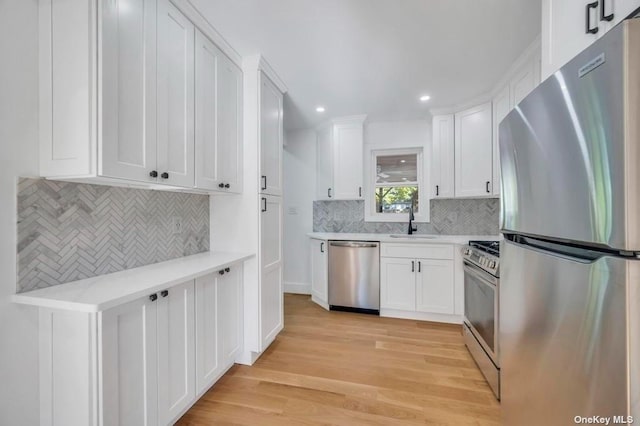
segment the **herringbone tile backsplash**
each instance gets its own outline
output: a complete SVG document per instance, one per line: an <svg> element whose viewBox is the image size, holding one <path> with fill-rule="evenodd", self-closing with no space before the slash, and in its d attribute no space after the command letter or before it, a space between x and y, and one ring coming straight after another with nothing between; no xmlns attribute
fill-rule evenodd
<svg viewBox="0 0 640 426"><path fill-rule="evenodd" d="M53 181L41 179L20 179L18 186L18 269L17 292L23 292L199 253L209 251L209 196L202 195L134 189ZM178 218L183 224L180 232L175 233L172 224Z"/></svg>
<svg viewBox="0 0 640 426"><path fill-rule="evenodd" d="M456 235L497 235L499 230L499 198L489 199L455 199L431 200L430 209L431 223L417 223L418 233ZM364 201L357 200L353 201L315 201L313 205L313 232L377 233L405 233L407 229L407 222L364 222Z"/></svg>

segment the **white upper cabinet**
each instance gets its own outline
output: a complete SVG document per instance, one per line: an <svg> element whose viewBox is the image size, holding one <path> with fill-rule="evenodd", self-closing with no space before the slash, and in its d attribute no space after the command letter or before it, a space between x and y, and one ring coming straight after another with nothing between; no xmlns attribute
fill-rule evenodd
<svg viewBox="0 0 640 426"><path fill-rule="evenodd" d="M102 2L102 79L101 84L102 106L102 150L98 173L104 176L139 181L156 181L150 175L156 164L156 0L130 0L126 9L118 6L118 2ZM91 84L86 80L90 73L84 74L80 83L76 78L79 70L78 61L85 52L72 52L79 40L67 44L57 36L72 32L73 26L66 29L56 25L59 14L50 21L53 27L53 50L50 54L53 61L53 134L50 142L55 150L50 157L44 158L43 173L57 175L65 173L72 174L91 173L89 147L84 120L77 120L77 124L84 134L68 135L69 121L75 110L63 104L73 100L66 95L78 88L72 83ZM69 168L65 163L77 163ZM70 80L65 85L62 78ZM78 19L75 25L81 25ZM55 7L60 7L60 1Z"/></svg>
<svg viewBox="0 0 640 426"><path fill-rule="evenodd" d="M331 199L331 193L333 186L333 151L332 126L324 126L318 130L317 134L316 151L317 166L316 187L316 198L319 200L326 200Z"/></svg>
<svg viewBox="0 0 640 426"><path fill-rule="evenodd" d="M242 172L242 71L234 64L200 31L196 30L195 65L195 182L196 188L226 192L241 192Z"/></svg>
<svg viewBox="0 0 640 426"><path fill-rule="evenodd" d="M508 84L504 89L495 96L493 100L493 154L493 195L500 195L500 164L499 141L499 123L504 119L511 109L511 103L510 88Z"/></svg>
<svg viewBox="0 0 640 426"><path fill-rule="evenodd" d="M546 78L595 41L640 6L640 0L542 0L542 79Z"/></svg>
<svg viewBox="0 0 640 426"><path fill-rule="evenodd" d="M354 116L335 119L329 124L318 129L318 135L316 148L317 154L317 175L316 198L320 200L354 200L363 199L363 126L366 116Z"/></svg>
<svg viewBox="0 0 640 426"><path fill-rule="evenodd" d="M261 193L280 196L282 195L282 178L283 138L283 94L271 80L262 72L260 72L260 159Z"/></svg>
<svg viewBox="0 0 640 426"><path fill-rule="evenodd" d="M40 5L40 126L40 174L44 177L114 184L127 183L237 192L241 192L242 88L242 73L233 62L202 35L216 32L205 25L195 9L182 1L177 6L169 0L131 0L126 2L89 0L42 1ZM196 41L196 28L193 22L199 22L205 28ZM196 156L196 131L199 144Z"/></svg>
<svg viewBox="0 0 640 426"><path fill-rule="evenodd" d="M493 190L492 185L493 174L492 165L493 160L492 153L492 103L487 103L455 114L455 196L461 197L491 195Z"/></svg>
<svg viewBox="0 0 640 426"><path fill-rule="evenodd" d="M157 171L159 175L158 183L190 187L194 187L194 42L195 32L193 24L168 0L158 0L158 59L157 82Z"/></svg>
<svg viewBox="0 0 640 426"><path fill-rule="evenodd" d="M454 196L454 114L433 116L432 163L432 183L431 196L435 198L441 197L444 198Z"/></svg>

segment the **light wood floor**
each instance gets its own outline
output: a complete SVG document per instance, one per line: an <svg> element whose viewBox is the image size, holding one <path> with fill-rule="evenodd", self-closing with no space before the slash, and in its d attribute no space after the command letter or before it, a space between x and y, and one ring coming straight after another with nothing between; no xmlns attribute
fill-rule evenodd
<svg viewBox="0 0 640 426"><path fill-rule="evenodd" d="M499 405L464 346L459 326L393 319L349 313L327 312L310 301L309 296L285 295L285 328L271 346L253 366L235 366L184 415L177 425L239 424L244 425L401 425L409 424L464 425L500 425Z"/></svg>

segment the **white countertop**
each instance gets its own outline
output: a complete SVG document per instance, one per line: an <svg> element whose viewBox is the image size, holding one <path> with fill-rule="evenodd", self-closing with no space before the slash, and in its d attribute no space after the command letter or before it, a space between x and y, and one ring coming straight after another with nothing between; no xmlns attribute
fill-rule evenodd
<svg viewBox="0 0 640 426"><path fill-rule="evenodd" d="M253 257L255 254L243 253L217 252L208 252L190 256L81 280L23 293L17 294L12 297L13 302L41 307L70 310L82 312L95 312L102 311L159 291Z"/></svg>
<svg viewBox="0 0 640 426"><path fill-rule="evenodd" d="M428 244L466 244L471 240L497 241L502 239L502 235L447 235L425 234L413 234L417 236L427 236L430 238L411 237L408 235L402 238L391 237L390 234L368 233L325 233L313 232L306 234L311 238L321 240L375 241L387 243L405 243ZM392 234L396 236L401 234Z"/></svg>

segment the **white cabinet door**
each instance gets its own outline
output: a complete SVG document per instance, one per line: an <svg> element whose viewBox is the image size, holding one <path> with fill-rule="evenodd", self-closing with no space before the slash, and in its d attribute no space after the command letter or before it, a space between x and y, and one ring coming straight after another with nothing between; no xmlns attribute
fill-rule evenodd
<svg viewBox="0 0 640 426"><path fill-rule="evenodd" d="M217 274L209 274L196 279L195 284L196 348L196 394L200 394L210 387L222 372L221 355L221 341L219 329L222 325L219 323ZM224 318L219 318L224 322Z"/></svg>
<svg viewBox="0 0 640 426"><path fill-rule="evenodd" d="M241 348L242 336L242 317L243 277L241 265L234 265L224 270L225 274L218 274L217 280L218 292L217 320L218 324L218 332L221 343L219 351L221 367L224 371L235 362L235 359Z"/></svg>
<svg viewBox="0 0 640 426"><path fill-rule="evenodd" d="M453 261L449 260L417 259L416 290L416 310L422 312L444 314L454 314L454 268Z"/></svg>
<svg viewBox="0 0 640 426"><path fill-rule="evenodd" d="M325 126L318 131L316 147L317 174L316 179L316 198L319 200L328 200L332 198L333 186L333 149L332 126Z"/></svg>
<svg viewBox="0 0 640 426"><path fill-rule="evenodd" d="M338 200L355 200L363 198L363 127L361 122L358 123L336 124L333 130L333 151L334 155L333 168L333 173L335 194L331 193L332 197Z"/></svg>
<svg viewBox="0 0 640 426"><path fill-rule="evenodd" d="M261 193L273 195L282 195L282 166L283 144L283 95L275 85L265 74L261 72L260 103L260 159Z"/></svg>
<svg viewBox="0 0 640 426"><path fill-rule="evenodd" d="M261 196L260 251L261 286L260 290L261 296L260 317L261 351L268 346L283 327L283 300L282 277L282 201L280 197L265 195Z"/></svg>
<svg viewBox="0 0 640 426"><path fill-rule="evenodd" d="M155 181L149 174L156 166L156 0L129 0L126 8L119 6L119 2L111 1L100 2L102 6L101 93L102 98L101 119L101 147L98 160L99 167L98 174L103 176L140 181ZM72 153L56 152L60 158L70 157ZM62 123L54 111L54 124Z"/></svg>
<svg viewBox="0 0 640 426"><path fill-rule="evenodd" d="M511 98L510 105L512 109L516 106L535 88L539 81L539 75L537 59L526 65L510 82L510 96Z"/></svg>
<svg viewBox="0 0 640 426"><path fill-rule="evenodd" d="M195 142L194 129L195 124L194 107L195 103L194 94L194 45L195 32L193 24L168 0L159 0L158 7L158 70L157 85L158 89L157 100L157 159L158 183L187 187L194 187L194 146Z"/></svg>
<svg viewBox="0 0 640 426"><path fill-rule="evenodd" d="M222 54L216 46L204 35L196 29L195 48L195 186L202 189L219 190L218 186L222 181L218 155L219 147L223 142L218 139L218 116L219 112L218 97L218 71L220 59Z"/></svg>
<svg viewBox="0 0 640 426"><path fill-rule="evenodd" d="M159 424L168 424L176 419L179 414L195 400L195 316L194 293L194 281L189 281L159 293L157 303L158 381L158 416Z"/></svg>
<svg viewBox="0 0 640 426"><path fill-rule="evenodd" d="M157 352L156 315L158 302L145 297L108 310L101 314L100 341L100 365L102 388L100 394L102 398L101 409L102 424L106 426L134 426L138 425L153 426L158 425L157 410Z"/></svg>
<svg viewBox="0 0 640 426"><path fill-rule="evenodd" d="M217 165L225 191L237 193L242 192L242 173L243 169L242 156L242 71L230 60L223 54L218 64L218 71L217 75L218 83L217 138L219 142L218 146Z"/></svg>
<svg viewBox="0 0 640 426"><path fill-rule="evenodd" d="M509 85L507 86L500 92L499 92L493 100L493 147L492 151L493 163L493 195L500 195L500 163L499 140L499 124L511 110L510 91Z"/></svg>
<svg viewBox="0 0 640 426"><path fill-rule="evenodd" d="M416 307L416 277L415 275L416 261L412 259L398 258L389 258L381 257L380 261L381 279L381 296L380 305L381 309L397 309L402 310L415 311Z"/></svg>
<svg viewBox="0 0 640 426"><path fill-rule="evenodd" d="M590 34L586 32L586 10L589 0L542 0L542 32L541 36L542 52L542 79L546 78L595 41L603 31L599 28L598 34ZM596 7L590 10L590 20L593 28L600 25L599 8L596 2Z"/></svg>
<svg viewBox="0 0 640 426"><path fill-rule="evenodd" d="M433 132L431 165L432 169L432 185L431 194L433 198L442 197L454 197L454 115L442 115L440 116L434 116L432 123Z"/></svg>
<svg viewBox="0 0 640 426"><path fill-rule="evenodd" d="M197 188L227 192L241 192L241 178L242 168L241 155L242 123L241 119L242 111L242 72L203 34L196 30L195 72L195 184Z"/></svg>
<svg viewBox="0 0 640 426"><path fill-rule="evenodd" d="M327 246L327 242L313 239L310 240L311 252L312 280L312 295L320 301L320 302L327 303L328 299L328 267Z"/></svg>
<svg viewBox="0 0 640 426"><path fill-rule="evenodd" d="M492 107L490 102L455 114L455 197L460 197L490 195L492 191L492 181L493 177L492 166Z"/></svg>

